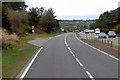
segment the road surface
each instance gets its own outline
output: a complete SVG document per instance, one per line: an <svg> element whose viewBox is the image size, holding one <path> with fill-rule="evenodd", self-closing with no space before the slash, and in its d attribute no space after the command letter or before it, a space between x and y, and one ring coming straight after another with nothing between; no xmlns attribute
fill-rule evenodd
<svg viewBox="0 0 120 80"><path fill-rule="evenodd" d="M77 78L75 79L82 80L82 79L87 80L97 80L100 78L110 78L104 80L119 80L114 78L118 78L118 61L96 50L88 46L77 39L74 33L67 33L59 36L54 37L46 42L42 47L41 51L39 53L33 63L25 74L25 72L23 72L24 78Z"/></svg>

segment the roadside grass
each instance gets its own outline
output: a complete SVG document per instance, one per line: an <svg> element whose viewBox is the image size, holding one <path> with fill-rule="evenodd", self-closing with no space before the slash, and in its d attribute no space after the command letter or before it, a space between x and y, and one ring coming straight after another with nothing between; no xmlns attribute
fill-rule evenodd
<svg viewBox="0 0 120 80"><path fill-rule="evenodd" d="M3 50L2 57L2 74L3 72L2 77L5 78L11 78L12 75L17 71L27 58L29 56L35 51L37 47L26 43L23 43L25 44L21 46L26 48L23 50L19 50L17 49L21 48L20 44L17 46L13 46L9 47L9 49L7 51Z"/></svg>
<svg viewBox="0 0 120 80"><path fill-rule="evenodd" d="M24 63L31 54L32 56L32 53L39 47L26 43L27 41L32 40L36 38L45 37L51 37L61 34L59 33L55 34L31 34L27 36L19 38L19 40L16 45L12 45L7 49L9 50L2 50L2 78L11 78L15 72L19 69L22 64L24 64Z"/></svg>

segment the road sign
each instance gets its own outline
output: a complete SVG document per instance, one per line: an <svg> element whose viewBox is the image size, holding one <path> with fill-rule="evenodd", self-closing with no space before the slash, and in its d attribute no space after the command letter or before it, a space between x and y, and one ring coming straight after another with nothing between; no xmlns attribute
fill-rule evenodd
<svg viewBox="0 0 120 80"><path fill-rule="evenodd" d="M61 31L64 31L64 27L61 27Z"/></svg>
<svg viewBox="0 0 120 80"><path fill-rule="evenodd" d="M32 30L32 33L34 33L34 30Z"/></svg>
<svg viewBox="0 0 120 80"><path fill-rule="evenodd" d="M64 29L64 27L60 27L63 29Z"/></svg>
<svg viewBox="0 0 120 80"><path fill-rule="evenodd" d="M34 33L34 26L32 26L32 33Z"/></svg>

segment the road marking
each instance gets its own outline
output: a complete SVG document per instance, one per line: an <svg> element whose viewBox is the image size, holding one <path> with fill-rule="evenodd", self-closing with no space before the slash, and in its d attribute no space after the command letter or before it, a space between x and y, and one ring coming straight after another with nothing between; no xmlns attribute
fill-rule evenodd
<svg viewBox="0 0 120 80"><path fill-rule="evenodd" d="M70 47L68 47L69 51L71 51Z"/></svg>
<svg viewBox="0 0 120 80"><path fill-rule="evenodd" d="M70 51L73 56L75 57L75 54L71 51Z"/></svg>
<svg viewBox="0 0 120 80"><path fill-rule="evenodd" d="M33 58L23 73L20 78L23 79L30 68L33 63L40 52L43 48L44 47L41 47Z"/></svg>
<svg viewBox="0 0 120 80"><path fill-rule="evenodd" d="M78 59L79 58L75 58L76 60L80 65L80 66L84 66L83 65ZM85 69L85 68L84 67L84 69Z"/></svg>
<svg viewBox="0 0 120 80"><path fill-rule="evenodd" d="M86 72L92 80L94 80L93 76L87 71Z"/></svg>
<svg viewBox="0 0 120 80"><path fill-rule="evenodd" d="M94 49L106 55L107 55L112 58L116 60L120 61L120 59L117 58L113 56L108 54L108 53L105 52L92 46L85 42L79 39L76 35L75 33L75 37L81 42Z"/></svg>
<svg viewBox="0 0 120 80"><path fill-rule="evenodd" d="M64 39L65 44L70 52L73 56L79 65L84 69L86 73L91 79L91 80L95 80L93 77L90 73L90 72L87 71L87 70L79 60L72 51L68 45L66 40L67 34Z"/></svg>

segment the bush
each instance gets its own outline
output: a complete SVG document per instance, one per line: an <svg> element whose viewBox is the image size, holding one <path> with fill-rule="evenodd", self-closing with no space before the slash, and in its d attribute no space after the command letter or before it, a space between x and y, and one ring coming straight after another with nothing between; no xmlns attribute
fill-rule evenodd
<svg viewBox="0 0 120 80"><path fill-rule="evenodd" d="M102 32L108 33L109 29L105 28L106 29L102 29Z"/></svg>
<svg viewBox="0 0 120 80"><path fill-rule="evenodd" d="M11 25L12 31L16 33L17 33L17 35L21 36L21 34L22 36L25 30L24 24L25 25L29 24L28 23L28 19L27 12L25 11L14 11L9 9L8 11L8 15Z"/></svg>
<svg viewBox="0 0 120 80"><path fill-rule="evenodd" d="M31 28L27 28L24 30L31 34L32 33L32 29Z"/></svg>
<svg viewBox="0 0 120 80"><path fill-rule="evenodd" d="M120 24L119 24L115 26L116 27L110 30L117 32L115 33L119 34L120 32Z"/></svg>

